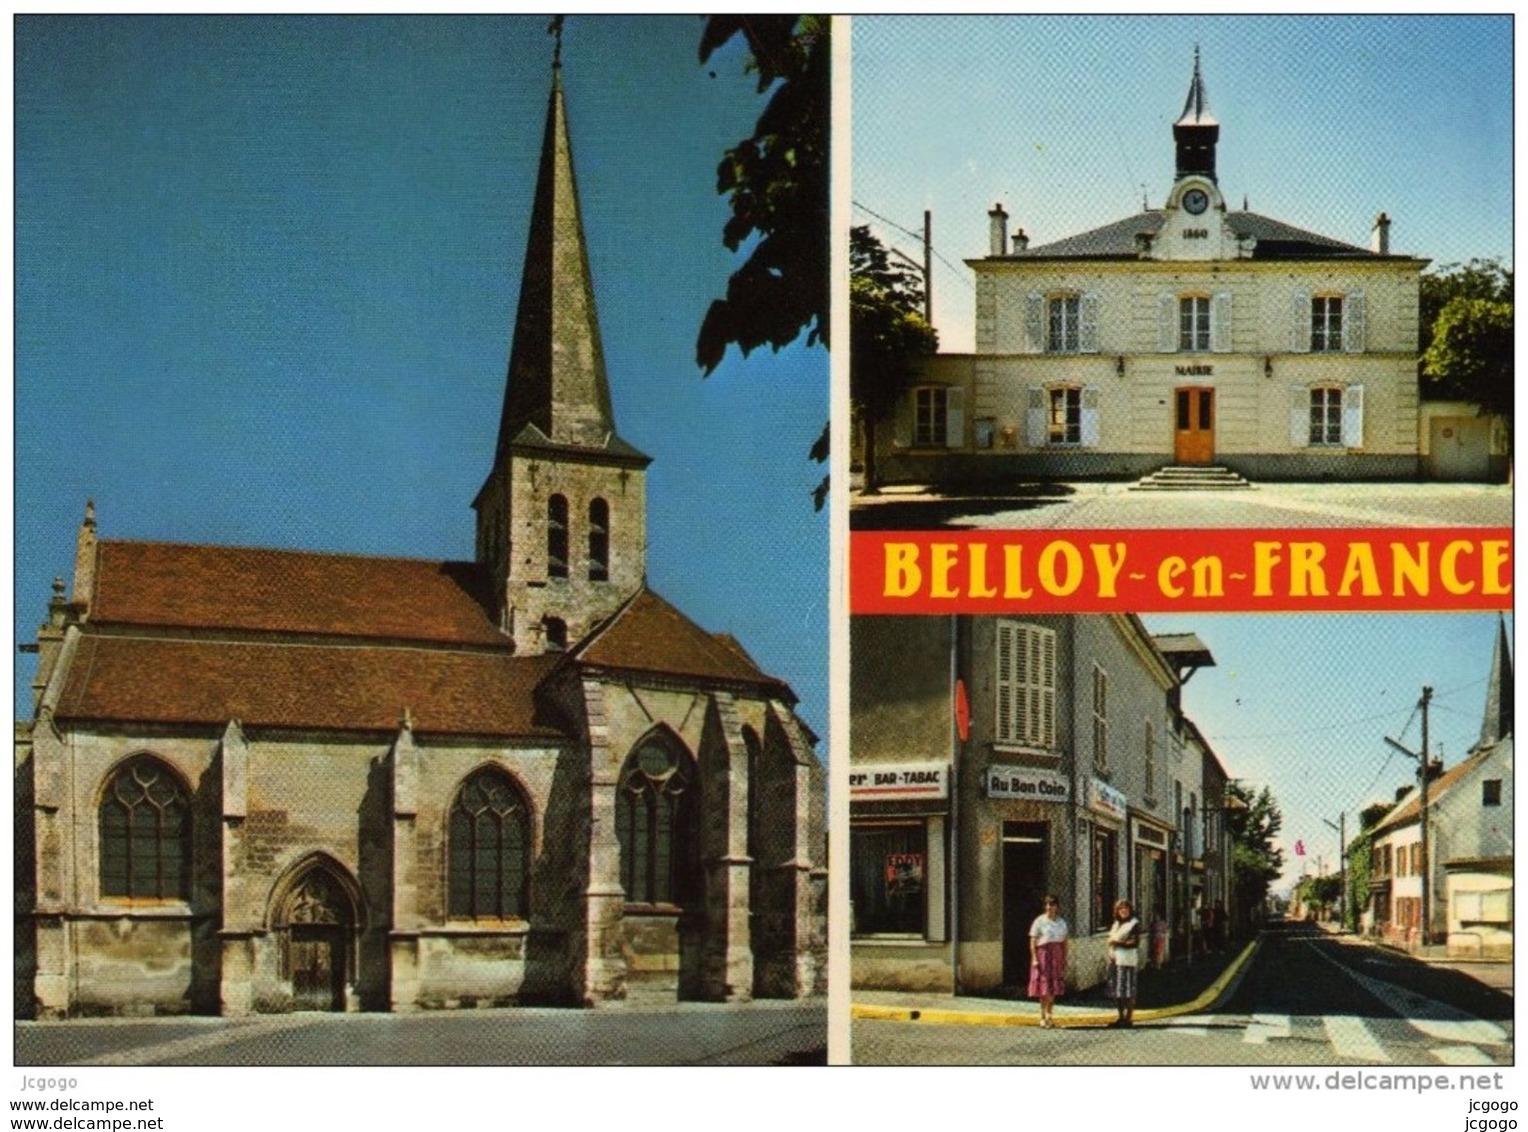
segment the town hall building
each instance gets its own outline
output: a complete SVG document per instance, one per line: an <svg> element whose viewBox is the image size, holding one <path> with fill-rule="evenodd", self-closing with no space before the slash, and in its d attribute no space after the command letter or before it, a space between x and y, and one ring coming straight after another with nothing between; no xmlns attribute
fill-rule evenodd
<svg viewBox="0 0 1528 1132"><path fill-rule="evenodd" d="M645 473L651 459L621 438L614 418L575 183L559 65L554 68L497 447L476 500L475 560L435 561L223 546L152 543L108 537L112 517L86 506L70 586L59 579L35 645L34 720L17 728L17 1012L23 1016L435 1009L514 1004L807 996L825 987L825 777L790 687L762 670L732 636L705 631L646 584Z"/></svg>
<svg viewBox="0 0 1528 1132"><path fill-rule="evenodd" d="M1011 476L1050 478L1137 478L1168 468L1198 469L1197 478L1292 480L1411 479L1419 475L1418 280L1428 261L1392 250L1388 215L1377 214L1367 247L1320 235L1234 205L1220 183L1215 162L1220 125L1211 111L1197 56L1188 96L1173 129L1177 167L1165 202L1096 229L1033 246L1023 228L1009 234L1009 215L1000 202L991 211L988 255L967 261L976 276L975 352L929 356L878 440L882 481L945 483Z"/></svg>

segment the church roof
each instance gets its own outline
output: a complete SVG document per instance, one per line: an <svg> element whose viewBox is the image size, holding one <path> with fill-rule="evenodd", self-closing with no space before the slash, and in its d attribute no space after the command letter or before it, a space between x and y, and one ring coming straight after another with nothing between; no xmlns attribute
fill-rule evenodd
<svg viewBox="0 0 1528 1132"><path fill-rule="evenodd" d="M180 629L208 629L502 646L505 639L488 612L486 579L479 566L469 563L237 547L115 541L100 543L90 617L91 622Z"/></svg>
<svg viewBox="0 0 1528 1132"><path fill-rule="evenodd" d="M1254 260L1368 259L1407 258L1381 256L1368 249L1304 230L1258 213L1243 210L1227 212L1226 220L1235 236L1252 236L1257 240L1252 256ZM1139 259L1136 237L1141 234L1157 236L1166 215L1165 209L1149 209L1100 227L1056 241L987 260L1122 259Z"/></svg>
<svg viewBox="0 0 1528 1132"><path fill-rule="evenodd" d="M1497 634L1491 664L1482 727L1477 745L1483 747L1513 733L1514 719L1514 679L1508 639L1503 616L1499 614Z"/></svg>
<svg viewBox="0 0 1528 1132"><path fill-rule="evenodd" d="M639 671L677 677L766 686L794 703L794 696L784 683L764 673L736 640L727 634L710 634L653 591L644 587L606 622L576 647L571 654L575 660L593 667Z"/></svg>
<svg viewBox="0 0 1528 1132"><path fill-rule="evenodd" d="M247 726L350 731L397 732L407 711L419 733L558 738L564 733L538 711L535 689L561 658L554 655L516 658L506 650L498 653L401 646L130 637L111 635L86 628L55 713L59 719L140 724L224 725L232 718Z"/></svg>

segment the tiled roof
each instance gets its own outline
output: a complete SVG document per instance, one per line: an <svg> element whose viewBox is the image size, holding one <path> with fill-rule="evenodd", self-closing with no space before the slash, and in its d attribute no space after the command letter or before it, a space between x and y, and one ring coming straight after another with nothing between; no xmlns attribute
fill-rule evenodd
<svg viewBox="0 0 1528 1132"><path fill-rule="evenodd" d="M1478 752L1430 781L1428 785L1428 800L1430 812L1440 798L1470 771L1479 765L1497 749L1494 745ZM1420 793L1414 788L1405 801L1390 812L1373 827L1374 835L1412 823L1420 818ZM1508 744L1506 752L1509 761L1511 757L1510 738L1503 741Z"/></svg>
<svg viewBox="0 0 1528 1132"><path fill-rule="evenodd" d="M407 709L418 733L556 738L562 734L549 720L537 718L535 688L561 658L554 656L516 658L508 654L400 646L257 643L112 636L87 630L83 635L55 714L63 720L222 725L232 718L253 726L392 732L398 729Z"/></svg>
<svg viewBox="0 0 1528 1132"><path fill-rule="evenodd" d="M1227 214L1227 222L1236 235L1252 235L1257 241L1252 258L1256 260L1279 259L1384 259L1368 249L1307 231L1250 211L1234 211ZM1096 258L1137 258L1136 235L1141 234L1157 235L1166 215L1162 209L1144 211L1095 229L1009 255L990 258L1021 261L1030 260Z"/></svg>
<svg viewBox="0 0 1528 1132"><path fill-rule="evenodd" d="M579 662L597 667L656 673L671 676L768 686L776 693L795 701L786 684L763 673L735 641L708 633L651 590L644 588L574 650L573 655Z"/></svg>
<svg viewBox="0 0 1528 1132"><path fill-rule="evenodd" d="M503 645L508 639L498 630L484 603L486 585L476 564L232 547L136 542L103 542L100 546L91 622L106 624L255 631L468 644Z"/></svg>

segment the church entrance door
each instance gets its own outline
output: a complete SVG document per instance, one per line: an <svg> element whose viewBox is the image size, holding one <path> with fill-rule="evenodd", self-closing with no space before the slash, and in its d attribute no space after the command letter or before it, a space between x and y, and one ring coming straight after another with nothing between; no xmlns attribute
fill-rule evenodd
<svg viewBox="0 0 1528 1132"><path fill-rule="evenodd" d="M346 948L345 929L336 925L294 924L291 929L291 955L294 1009L301 1011L342 1011L344 1007L344 991L346 980Z"/></svg>
<svg viewBox="0 0 1528 1132"><path fill-rule="evenodd" d="M1214 412L1215 392L1212 387L1179 387L1175 392L1175 422L1174 459L1176 464L1195 465L1208 465L1214 459Z"/></svg>

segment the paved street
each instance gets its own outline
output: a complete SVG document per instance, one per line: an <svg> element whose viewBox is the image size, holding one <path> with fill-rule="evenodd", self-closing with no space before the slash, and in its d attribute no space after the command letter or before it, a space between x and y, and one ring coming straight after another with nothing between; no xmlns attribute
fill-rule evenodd
<svg viewBox="0 0 1528 1132"><path fill-rule="evenodd" d="M1455 484L1260 484L1248 491L1136 492L1121 483L1015 484L1002 489L951 496L930 495L919 489L889 488L876 497L852 495L850 523L853 529L917 530L946 528L1047 529L1400 527L1405 526L1509 526L1512 521L1512 488L1507 485Z"/></svg>
<svg viewBox="0 0 1528 1132"><path fill-rule="evenodd" d="M121 1019L17 1024L15 1062L19 1066L68 1065L568 1065L783 1065L824 1063L826 1052L826 1007L820 1000L809 1003L765 1002L736 1005L686 1004L666 1009L612 1007L591 1011L528 1008L425 1013L408 1015L304 1013L233 1020L210 1018L125 1020Z"/></svg>
<svg viewBox="0 0 1528 1132"><path fill-rule="evenodd" d="M1142 1022L1129 1031L1067 1025L1068 1016L1057 1006L1062 1028L1048 1031L1029 1025L964 1025L858 1019L852 1025L853 1059L860 1064L1330 1065L1488 1066L1513 1064L1512 997L1449 965L1428 964L1299 923L1265 931L1258 951L1221 1001L1196 1013ZM1080 1020L1085 1008L1073 1007L1072 1022Z"/></svg>

